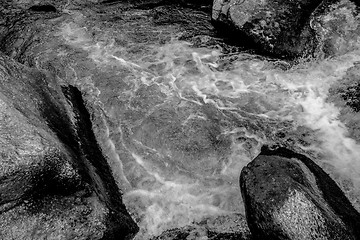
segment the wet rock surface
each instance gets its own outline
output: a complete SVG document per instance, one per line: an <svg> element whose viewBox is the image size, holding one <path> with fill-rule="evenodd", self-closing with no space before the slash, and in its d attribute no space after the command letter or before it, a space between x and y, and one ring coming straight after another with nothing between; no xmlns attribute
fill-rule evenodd
<svg viewBox="0 0 360 240"><path fill-rule="evenodd" d="M315 14L311 17L310 24L311 28L315 30L317 38L319 41L316 51L324 57L338 56L348 52L350 52L357 48L356 45L360 38L360 15L356 1L342 0L333 3L325 1Z"/></svg>
<svg viewBox="0 0 360 240"><path fill-rule="evenodd" d="M124 238L136 232L138 228L127 212L121 200L120 192L112 177L110 168L93 134L89 114L85 108L80 92L74 87L67 85L60 86L53 75L26 67L1 53L0 60L1 138L1 173L0 178L1 228L0 235L2 239L59 239L111 239Z"/></svg>
<svg viewBox="0 0 360 240"><path fill-rule="evenodd" d="M222 27L227 27L232 30L232 36L240 43L250 41L266 53L285 58L296 56L300 56L305 53L307 54L311 53L316 45L316 40L314 32L309 26L310 14L321 4L322 0L312 1L303 0L295 1L263 1L241 0L215 0L212 12L212 19Z"/></svg>
<svg viewBox="0 0 360 240"><path fill-rule="evenodd" d="M359 239L359 231L360 215L354 208L334 181L318 166L308 158L303 155L298 154L284 148L273 150L263 148L261 153L241 171L240 182L241 190L245 205L247 222L254 239Z"/></svg>
<svg viewBox="0 0 360 240"><path fill-rule="evenodd" d="M248 240L252 239L244 217L239 214L231 214L227 216L216 217L205 219L201 222L195 223L192 225L181 228L168 230L161 234L160 236L153 238L153 240L171 240L194 239L200 239L223 240Z"/></svg>
<svg viewBox="0 0 360 240"><path fill-rule="evenodd" d="M320 53L326 56L340 54L345 52L351 50L353 41L359 37L358 20L358 13L356 7L356 1L285 1L263 1L233 0L229 1L217 0L213 2L212 19L218 25L219 32L223 29L228 32L230 38L236 43L245 45L256 49L262 53L277 57L284 58L305 57Z"/></svg>

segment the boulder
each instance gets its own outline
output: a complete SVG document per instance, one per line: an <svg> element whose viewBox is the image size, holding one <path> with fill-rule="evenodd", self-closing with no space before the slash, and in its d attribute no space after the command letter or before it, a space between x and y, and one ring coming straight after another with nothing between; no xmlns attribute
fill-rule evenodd
<svg viewBox="0 0 360 240"><path fill-rule="evenodd" d="M254 48L265 54L282 58L291 58L308 54L314 51L316 44L315 32L310 28L309 21L310 16L315 9L321 4L322 0L270 1L266 0L262 1L248 0L215 0L213 5L212 18L214 22L218 27L220 31L226 29L231 35L230 37L237 43L241 45L249 44Z"/></svg>
<svg viewBox="0 0 360 240"><path fill-rule="evenodd" d="M137 232L138 228L127 212L121 198L121 194L114 180L106 158L93 133L91 120L79 90L71 85L59 84L54 76L44 71L35 70L27 67L0 53L0 199L0 239L127 239Z"/></svg>
<svg viewBox="0 0 360 240"><path fill-rule="evenodd" d="M309 158L284 148L273 150L264 147L260 154L242 170L240 178L241 190L245 206L247 222L254 239L333 239L360 239L360 215L354 208L334 181L317 165Z"/></svg>
<svg viewBox="0 0 360 240"><path fill-rule="evenodd" d="M213 5L212 16L214 23L218 28L221 33L224 28L229 36L235 43L256 49L260 53L276 57L284 58L305 57L311 55L322 57L337 56L359 48L358 40L360 33L359 23L358 2L349 0L325 1L305 1L301 0L295 1L266 1L232 0L215 0Z"/></svg>

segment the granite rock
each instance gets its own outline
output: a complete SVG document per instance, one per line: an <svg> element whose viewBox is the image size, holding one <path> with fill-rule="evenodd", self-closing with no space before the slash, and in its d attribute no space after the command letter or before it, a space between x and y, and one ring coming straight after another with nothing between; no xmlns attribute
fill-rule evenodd
<svg viewBox="0 0 360 240"><path fill-rule="evenodd" d="M54 76L44 71L35 70L18 63L1 53L0 58L0 140L1 144L0 155L1 166L0 171L0 214L1 224L0 239L124 239L129 237L137 231L137 227L131 218L121 200L121 194L112 176L107 160L97 142L93 132L89 114L85 108L80 91L70 85L62 85L57 82Z"/></svg>
<svg viewBox="0 0 360 240"><path fill-rule="evenodd" d="M295 153L287 149L281 148L274 150L270 150L264 147L260 155L241 171L240 184L245 206L247 220L251 233L255 239L359 239L360 233L360 215L354 208L337 185L322 169L306 156Z"/></svg>

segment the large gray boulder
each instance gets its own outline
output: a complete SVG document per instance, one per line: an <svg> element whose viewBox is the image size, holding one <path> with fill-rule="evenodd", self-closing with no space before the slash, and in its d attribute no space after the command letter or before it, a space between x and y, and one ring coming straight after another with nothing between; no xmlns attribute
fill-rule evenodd
<svg viewBox="0 0 360 240"><path fill-rule="evenodd" d="M316 239L339 240L360 238L360 215L354 208L341 190L333 180L318 166L311 160L303 155L297 154L289 150L282 148L273 151L263 147L261 154L244 168L241 173L240 180L241 190L245 205L247 222L254 239L301 239L305 240Z"/></svg>
<svg viewBox="0 0 360 240"><path fill-rule="evenodd" d="M76 88L69 85L60 85L53 75L26 67L0 53L0 206L0 239L125 239L136 233L137 227L126 210L121 198L120 192L114 180L106 158L93 133L89 114L84 105L81 94Z"/></svg>

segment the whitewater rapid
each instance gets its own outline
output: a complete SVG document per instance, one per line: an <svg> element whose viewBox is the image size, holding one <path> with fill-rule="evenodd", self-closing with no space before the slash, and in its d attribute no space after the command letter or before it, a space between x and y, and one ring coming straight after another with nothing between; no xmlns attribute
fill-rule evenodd
<svg viewBox="0 0 360 240"><path fill-rule="evenodd" d="M137 90L142 86L153 86L169 99L176 99L179 107L198 109L206 109L210 106L226 119L235 118L244 125L240 126L222 124L217 137L230 146L220 153L209 150L197 158L198 162L185 162L187 158L171 148L161 149L155 144L144 142L144 133L127 133L121 124L111 128L105 124L104 134L105 144L110 152L112 169L119 185L123 192L123 199L129 211L141 229L136 239L148 239L168 229L185 226L210 216L217 216L235 213L244 213L238 181L240 170L258 154L262 145L269 144L285 145L310 156L335 179L358 209L360 176L360 144L350 137L349 131L339 117L341 110L328 100L330 87L345 76L347 71L360 61L360 51L355 50L336 57L314 61L305 61L301 64L283 69L285 62L266 59L245 53L223 54L220 48L195 47L191 43L179 40L174 35L171 41L161 45L155 44L147 46L148 54L143 56L131 55L126 47L118 46L110 36L102 41L94 41L87 27L82 25L81 15L77 15L76 21L63 24L59 32L67 44L88 53L88 59L98 67L115 73L121 69L126 69L132 77L126 80ZM188 123L206 123L210 117L200 111L190 114L181 126L185 129ZM90 77L75 77L76 84L83 86L90 83L93 92L99 95L101 91ZM117 119L116 106L112 109L104 107L104 113L110 118ZM150 118L162 105L149 107L146 117ZM119 93L119 98L134 98L133 91ZM191 138L198 138L195 143L202 144L201 133L190 133ZM293 142L286 142L281 134L294 136ZM132 122L137 126L142 126L144 119ZM121 152L126 152L127 159L122 158ZM157 132L159 138L164 136Z"/></svg>

